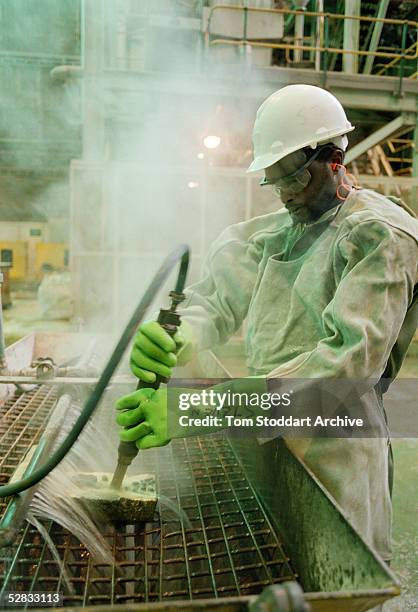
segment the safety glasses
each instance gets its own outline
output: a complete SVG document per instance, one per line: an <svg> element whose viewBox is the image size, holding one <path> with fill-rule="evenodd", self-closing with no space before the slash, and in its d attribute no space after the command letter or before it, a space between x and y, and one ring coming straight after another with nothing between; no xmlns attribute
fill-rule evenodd
<svg viewBox="0 0 418 612"><path fill-rule="evenodd" d="M331 149L331 147L323 146L325 147L318 147L309 157L302 166L293 172L282 177L274 179L267 179L265 178L260 181L260 186L271 185L273 188L273 192L279 195L282 189L293 194L299 193L305 189L311 180L312 176L308 169L311 164L327 149ZM295 152L296 153L302 153L307 157L307 150Z"/></svg>

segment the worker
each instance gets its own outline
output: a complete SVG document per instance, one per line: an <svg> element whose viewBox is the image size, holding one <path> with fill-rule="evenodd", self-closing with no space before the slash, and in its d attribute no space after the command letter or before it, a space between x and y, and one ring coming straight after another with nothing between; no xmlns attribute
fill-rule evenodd
<svg viewBox="0 0 418 612"><path fill-rule="evenodd" d="M322 88L303 84L283 87L266 99L257 112L253 133L254 157L248 172L264 171L263 185L269 185L285 206L275 212L228 227L213 244L207 257L201 280L189 288L180 332L173 340L155 321L142 324L137 334L131 356L132 372L143 381L154 382L156 374L170 378L173 368L196 351L226 343L246 319L246 352L249 375L270 382L276 379L341 379L362 381L361 407L378 415L384 435L371 438L284 438L290 449L308 465L366 540L386 561L391 559L391 506L392 462L389 436L384 419L382 397L386 382L395 379L418 324L417 281L418 221L402 202L353 186L343 165L348 133L354 130L337 98ZM132 427L121 432L122 439L135 440L140 449L167 443L166 422L166 391L145 389L120 399L118 406L122 410L117 419L120 425Z"/></svg>

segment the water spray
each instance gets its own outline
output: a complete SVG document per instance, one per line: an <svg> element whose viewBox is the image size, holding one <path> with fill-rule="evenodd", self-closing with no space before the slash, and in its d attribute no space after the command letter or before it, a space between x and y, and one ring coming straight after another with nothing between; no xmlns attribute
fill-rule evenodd
<svg viewBox="0 0 418 612"><path fill-rule="evenodd" d="M131 341L153 300L175 265L180 261L180 267L175 290L171 293L172 303L170 309L166 311L164 325L177 326L179 322L179 315L175 312L177 306L183 299L183 292L189 265L190 249L185 245L180 245L166 258L154 277L124 330L105 367L90 395L86 401L80 414L69 433L60 445L43 465L39 467L32 464L30 474L26 474L20 479L0 486L0 497L6 497L18 494L34 486L49 474L64 458L76 441L94 412L104 393L114 372L123 356L128 345ZM163 383L162 379L158 379L158 384ZM126 469L121 478L122 482ZM123 450L121 455L125 456Z"/></svg>

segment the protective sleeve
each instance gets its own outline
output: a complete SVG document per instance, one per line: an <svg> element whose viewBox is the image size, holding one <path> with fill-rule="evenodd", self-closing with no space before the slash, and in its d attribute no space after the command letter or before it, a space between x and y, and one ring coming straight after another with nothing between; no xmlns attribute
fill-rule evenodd
<svg viewBox="0 0 418 612"><path fill-rule="evenodd" d="M180 310L181 315L193 329L193 340L198 350L203 350L226 342L240 327L247 314L252 294L256 281L260 256L260 249L256 243L241 236L238 225L228 228L216 241L212 246L204 263L201 280L187 289L184 311Z"/></svg>
<svg viewBox="0 0 418 612"><path fill-rule="evenodd" d="M399 335L408 310L413 302L414 288L417 282L418 245L412 236L382 221L369 220L358 223L340 239L336 248L336 258L340 258L343 269L334 296L322 313L323 337L313 350L302 354L272 371L268 377L289 377L301 379L314 378L349 378L359 380L379 380L383 373L393 347Z"/></svg>

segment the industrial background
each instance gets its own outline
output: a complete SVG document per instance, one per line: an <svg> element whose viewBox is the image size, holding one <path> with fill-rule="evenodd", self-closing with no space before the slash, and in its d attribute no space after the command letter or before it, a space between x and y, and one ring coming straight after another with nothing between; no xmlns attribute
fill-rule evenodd
<svg viewBox="0 0 418 612"><path fill-rule="evenodd" d="M418 80L418 5L416 0L241 0L0 0L0 244L5 345L37 332L31 358L60 341L44 339L50 334L86 334L106 330L118 334L165 254L180 242L189 243L193 254L190 281L197 280L206 249L225 226L277 209L277 200L258 186L259 179L245 173L251 158L251 131L256 109L264 98L280 87L297 82L327 87L341 101L353 126L346 162L359 185L402 198L418 214ZM114 534L113 548L128 551L127 564L153 574L164 532L171 525L182 545L183 570L169 556L166 567L174 566L170 580L182 582L180 573L187 572L186 586L164 590L161 567L159 588L144 576L142 596L131 585L135 573L118 582L115 571L103 575L56 524L47 524L61 555L75 557L67 569L75 584L75 593L66 592L66 605L140 603L173 597L186 600L256 594L264 585L304 572L288 565L277 534L257 495L239 520L246 522L249 559L234 559L230 546L236 536L225 527L236 519L224 518L237 502L243 508L248 490L232 449L216 441L175 446L172 452L185 459L183 479L200 477L221 465L211 478L211 505L218 513L217 536L228 544L215 550L209 570L191 561L194 534L163 519L138 536L131 530L128 543ZM413 439L395 441L396 475L394 505L395 570L403 588L403 597L388 604L388 610L418 610L418 444ZM0 425L0 483L6 482L28 448L39 436L57 397L57 387L45 385L9 401ZM65 581L41 535L27 525L12 556L0 560L0 583L36 590L62 590ZM241 332L218 354L234 374L242 373L243 350ZM400 376L418 377L418 345L414 341ZM201 540L205 531L200 495L196 487L185 502L198 507L202 525L195 529ZM216 554L228 556L228 570L222 565L223 580L217 583ZM167 496L181 497L167 475L163 484ZM230 473L225 501L215 488ZM312 591L332 591L332 582L318 586L306 579ZM360 580L348 590L372 588ZM252 582L247 578L256 566L260 575ZM371 576L380 574L367 557ZM237 568L247 566L242 583ZM262 544L257 540L259 531L265 531ZM367 609L328 607L323 610ZM352 553L360 564L363 553ZM166 298L168 284L158 298ZM196 589L191 575L199 577ZM34 557L41 560L34 570Z"/></svg>

